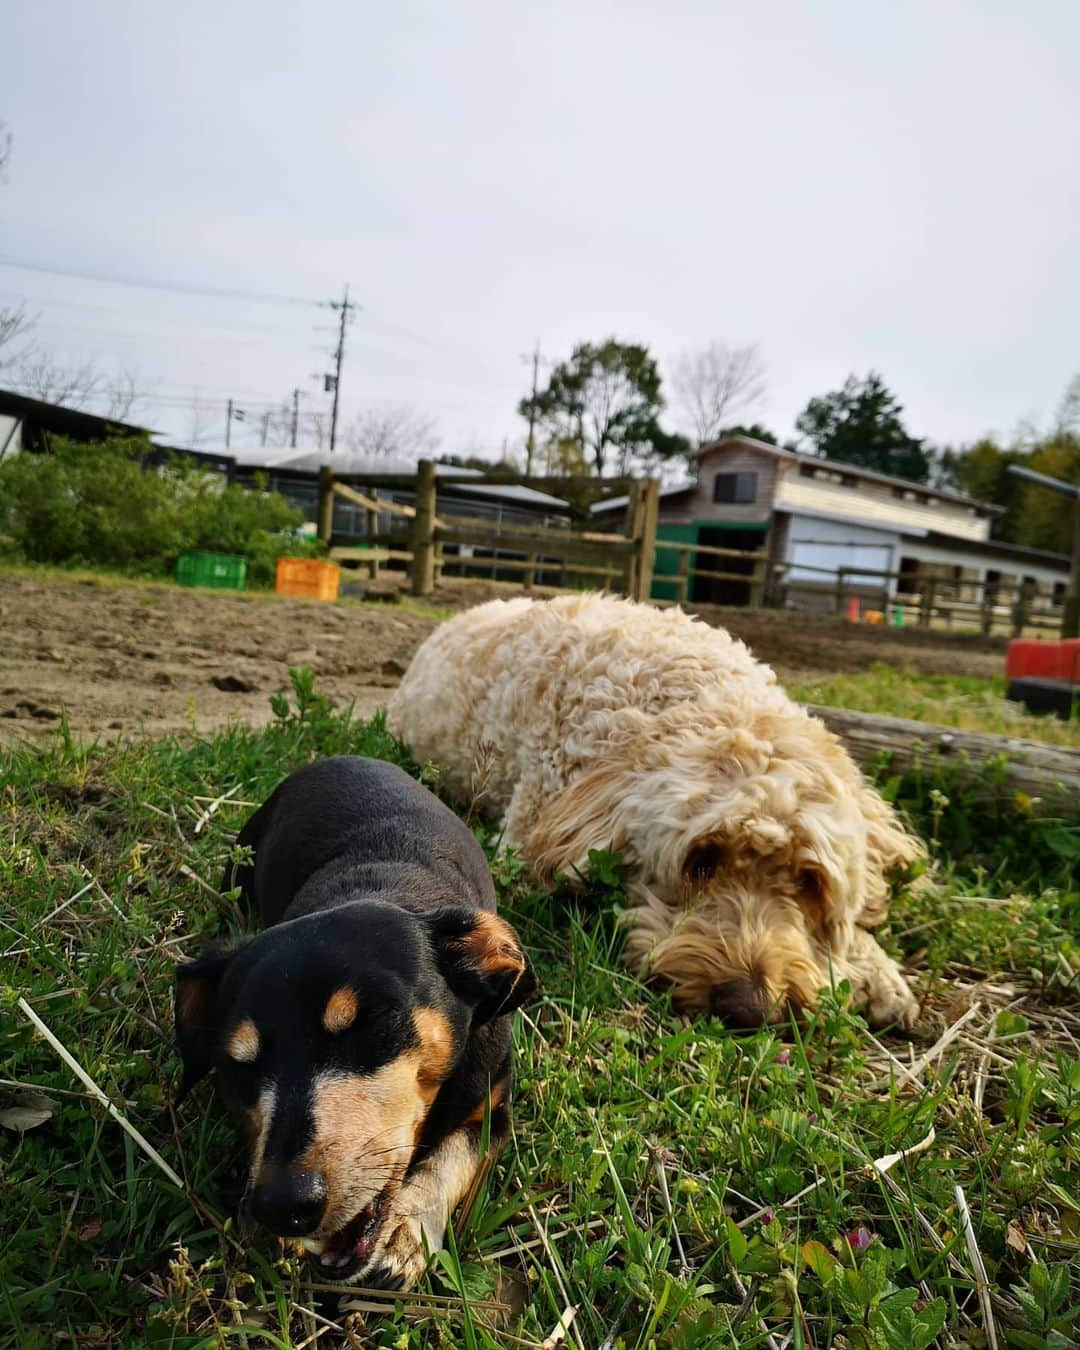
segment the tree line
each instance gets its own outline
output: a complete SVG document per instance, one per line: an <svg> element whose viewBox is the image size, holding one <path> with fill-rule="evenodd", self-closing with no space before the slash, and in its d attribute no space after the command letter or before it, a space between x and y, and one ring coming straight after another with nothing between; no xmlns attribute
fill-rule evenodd
<svg viewBox="0 0 1080 1350"><path fill-rule="evenodd" d="M680 357L671 369L672 400L667 400L657 363L644 346L609 340L577 345L567 360L555 364L545 387L522 398L517 409L531 429L540 428L541 440L533 453L541 470L549 474L617 475L671 471L695 473L699 448L726 436L740 434L779 445L781 439L759 421L738 421L765 398L765 367L756 346L732 347L719 341ZM1060 553L1072 551L1073 511L1068 499L1025 483L1007 471L1010 464L1020 465L1080 485L1080 374L1073 378L1050 424L1042 428L1026 422L1010 438L985 437L968 446L937 446L912 434L905 424L902 405L877 371L863 376L850 375L841 388L810 399L794 423L798 435L784 446L932 487L959 491L1002 508L991 525L994 538Z"/></svg>
<svg viewBox="0 0 1080 1350"><path fill-rule="evenodd" d="M567 358L551 365L544 384L521 399L517 408L529 431L520 453L504 446L500 466L550 476L601 477L643 474L682 478L696 474L698 449L725 436L740 434L778 445L781 438L754 416L767 394L766 366L756 345L732 346L717 340L672 362L666 386L657 361L644 345L609 339L578 344ZM929 486L957 490L1001 508L991 527L994 538L1064 554L1072 550L1072 512L1069 500L1025 483L1007 471L1013 463L1080 484L1080 373L1073 379L1048 426L1025 423L1010 437L986 436L967 446L936 446L908 431L900 402L878 372L849 376L840 388L810 399L794 423L797 435L784 446ZM66 366L35 342L34 320L21 309L0 309L0 381L48 402L94 410L122 422L135 416L143 395L130 372L103 373L90 362ZM342 468L377 461L404 465L439 453L441 437L435 419L406 404L361 410L340 432L337 455ZM329 419L317 410L301 412L294 430L292 402L285 400L252 417L241 411L263 445L287 445L296 433L299 445L327 449ZM491 469L491 456L478 453L439 454L444 463ZM189 441L196 449L210 433L204 410L194 407Z"/></svg>

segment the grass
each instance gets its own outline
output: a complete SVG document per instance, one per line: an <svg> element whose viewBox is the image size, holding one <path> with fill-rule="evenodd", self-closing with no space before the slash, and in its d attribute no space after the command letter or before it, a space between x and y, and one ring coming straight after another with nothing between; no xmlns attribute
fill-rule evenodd
<svg viewBox="0 0 1080 1350"><path fill-rule="evenodd" d="M846 1345L917 1350L931 1344L986 1344L992 1319L998 1344L1053 1348L1073 1344L1080 1221L1079 892L1080 833L1074 823L1012 812L986 823L980 799L961 799L946 781L895 784L942 861L930 885L896 903L887 940L914 968L925 1012L912 1040L872 1037L836 991L810 1023L735 1038L709 1019L685 1020L622 968L614 916L620 897L616 859L597 857L591 893L578 901L534 890L511 857L493 860L503 910L519 928L542 978L542 996L517 1019L514 1137L416 1296L342 1298L312 1287L305 1264L234 1225L241 1149L205 1085L174 1111L178 1064L170 1042L172 963L235 920L215 884L245 814L291 768L318 754L349 751L408 761L380 724L332 712L297 671L292 698L276 697L274 723L259 731L236 725L211 738L82 745L60 732L46 749L11 752L3 765L0 948L4 1140L0 1315L8 1345L255 1346L669 1347ZM178 1188L85 1089L18 1008L21 996L185 1184ZM977 854L955 844L959 822L986 836Z"/></svg>
<svg viewBox="0 0 1080 1350"><path fill-rule="evenodd" d="M923 674L877 662L868 670L787 684L790 694L800 701L932 722L962 730L1012 736L1080 749L1080 718L1065 719L1030 714L1004 698L1006 682L1003 676L986 679L972 676Z"/></svg>

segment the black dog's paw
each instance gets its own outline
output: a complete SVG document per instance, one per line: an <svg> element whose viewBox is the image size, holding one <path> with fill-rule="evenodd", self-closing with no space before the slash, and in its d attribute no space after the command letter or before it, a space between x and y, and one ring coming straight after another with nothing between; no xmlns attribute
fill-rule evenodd
<svg viewBox="0 0 1080 1350"><path fill-rule="evenodd" d="M395 1290L412 1288L421 1278L428 1266L429 1252L441 1245L442 1233L426 1233L420 1218L409 1202L415 1198L407 1187L397 1199L397 1212L391 1213L371 1256L370 1263L352 1281L363 1286Z"/></svg>
<svg viewBox="0 0 1080 1350"><path fill-rule="evenodd" d="M393 1291L403 1290L405 1283L405 1277L403 1273L394 1271L391 1267L385 1264L378 1264L362 1272L357 1282L366 1288Z"/></svg>

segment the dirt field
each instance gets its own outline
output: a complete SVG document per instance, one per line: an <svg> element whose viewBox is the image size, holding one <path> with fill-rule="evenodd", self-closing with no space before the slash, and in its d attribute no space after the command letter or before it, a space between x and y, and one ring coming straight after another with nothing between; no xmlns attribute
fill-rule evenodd
<svg viewBox="0 0 1080 1350"><path fill-rule="evenodd" d="M53 730L65 710L72 730L82 735L127 736L190 729L206 731L235 717L257 724L270 718L268 696L286 685L288 666L308 665L317 673L318 687L340 705L354 699L359 712L374 712L399 679L416 647L438 622L438 610L457 610L515 590L489 582L448 582L426 606L345 601L325 606L261 593L239 594L177 588L171 585L71 579L20 572L0 574L0 744L39 738ZM850 626L832 618L772 611L711 610L702 614L744 638L786 680L862 670L879 661L925 673L991 675L1001 671L1004 641Z"/></svg>

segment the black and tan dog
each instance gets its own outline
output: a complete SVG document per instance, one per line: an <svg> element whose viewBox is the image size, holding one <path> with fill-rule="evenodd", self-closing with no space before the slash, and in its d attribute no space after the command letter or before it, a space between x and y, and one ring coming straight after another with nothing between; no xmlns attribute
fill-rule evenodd
<svg viewBox="0 0 1080 1350"><path fill-rule="evenodd" d="M496 1143L508 1132L510 1014L535 988L535 979L512 929L496 916L493 884L482 851L466 826L436 798L394 765L343 755L292 773L245 825L237 841L253 849L253 862L237 870L244 897L265 932L210 951L177 970L176 1027L184 1068L181 1095L213 1067L224 1104L247 1126L252 1142L249 1200L253 1216L276 1234L301 1239L328 1275L396 1288L413 1283L443 1239L446 1222L477 1174L484 1116Z"/></svg>

